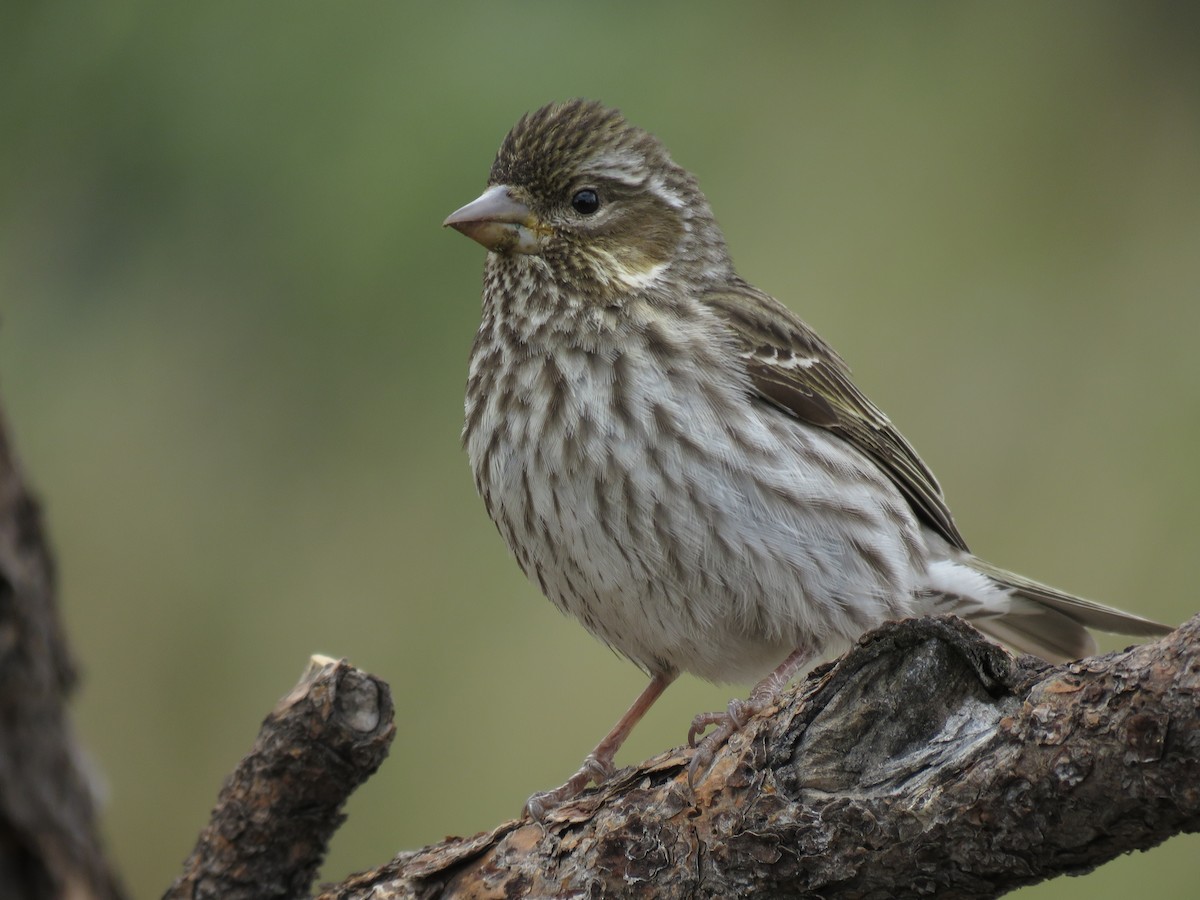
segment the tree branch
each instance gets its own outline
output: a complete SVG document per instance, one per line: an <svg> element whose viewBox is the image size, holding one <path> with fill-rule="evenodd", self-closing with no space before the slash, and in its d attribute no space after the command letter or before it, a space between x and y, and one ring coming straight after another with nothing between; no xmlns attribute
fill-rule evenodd
<svg viewBox="0 0 1200 900"><path fill-rule="evenodd" d="M72 732L66 702L76 682L76 673L58 612L56 572L39 505L23 479L0 415L0 897L34 900L69 897L117 900L124 896L116 874L107 860L96 827L96 805L82 750Z"/></svg>
<svg viewBox="0 0 1200 900"><path fill-rule="evenodd" d="M226 900L305 897L333 834L344 818L340 808L355 788L375 772L386 756L395 732L392 701L387 685L342 661L314 656L294 689L280 701L264 722L251 752L240 763L222 789L208 826L202 831L182 873L163 898L220 898Z"/></svg>
<svg viewBox="0 0 1200 900"><path fill-rule="evenodd" d="M917 896L991 897L1059 874L1084 872L1131 849L1144 849L1200 825L1200 622L1200 615L1157 642L1055 668L1031 657L1014 659L956 618L909 620L868 633L844 658L815 672L787 696L779 709L756 718L719 756L693 796L686 783L687 750L671 751L630 769L554 813L544 827L525 820L506 823L491 832L400 854L389 864L328 889L321 900L525 896L786 897L823 896L882 898Z"/></svg>

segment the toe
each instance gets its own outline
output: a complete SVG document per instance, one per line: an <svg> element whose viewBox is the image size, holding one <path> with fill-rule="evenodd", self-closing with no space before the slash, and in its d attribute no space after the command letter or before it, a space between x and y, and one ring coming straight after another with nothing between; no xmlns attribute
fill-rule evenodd
<svg viewBox="0 0 1200 900"><path fill-rule="evenodd" d="M529 797L524 807L524 814L536 823L543 823L549 811L557 805L554 797L555 791L536 793Z"/></svg>
<svg viewBox="0 0 1200 900"><path fill-rule="evenodd" d="M694 788L703 781L718 751L727 743L729 739L738 729L737 723L725 715L722 723L699 744L688 767L688 779L689 787Z"/></svg>
<svg viewBox="0 0 1200 900"><path fill-rule="evenodd" d="M576 777L586 776L585 786L588 781L599 784L612 776L615 771L615 765L611 759L602 759L593 754L588 754L579 772Z"/></svg>
<svg viewBox="0 0 1200 900"><path fill-rule="evenodd" d="M745 726L746 724L756 711L751 703L738 699L734 699L729 702L727 713L727 718L739 729Z"/></svg>
<svg viewBox="0 0 1200 900"><path fill-rule="evenodd" d="M589 754L580 768L568 781L554 790L536 793L529 798L523 811L535 821L542 822L552 810L573 799L583 792L590 783L601 784L614 774L615 768L611 759Z"/></svg>
<svg viewBox="0 0 1200 900"><path fill-rule="evenodd" d="M697 739L710 726L722 724L729 716L728 711L724 712L699 713L692 719L688 734L688 746L693 748L697 747Z"/></svg>

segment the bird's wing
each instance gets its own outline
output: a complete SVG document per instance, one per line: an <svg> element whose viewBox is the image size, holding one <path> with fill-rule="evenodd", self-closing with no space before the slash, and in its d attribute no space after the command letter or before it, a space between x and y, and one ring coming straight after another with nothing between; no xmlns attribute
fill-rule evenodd
<svg viewBox="0 0 1200 900"><path fill-rule="evenodd" d="M919 517L956 548L968 549L952 517L935 476L890 421L852 382L847 364L809 326L777 300L740 281L705 294L701 300L726 322L742 344L747 368L754 388L764 400L801 420L835 433L878 464L906 497Z"/></svg>

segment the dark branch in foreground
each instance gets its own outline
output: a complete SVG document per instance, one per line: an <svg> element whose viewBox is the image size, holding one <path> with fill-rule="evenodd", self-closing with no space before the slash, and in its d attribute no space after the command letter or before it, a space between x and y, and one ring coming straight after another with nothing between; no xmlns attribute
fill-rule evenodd
<svg viewBox="0 0 1200 900"><path fill-rule="evenodd" d="M59 614L54 562L39 505L23 478L0 415L0 897L33 900L68 897L83 900L119 900L125 895L116 873L106 857L96 826L96 805L84 754L70 726L67 702L76 682L76 672Z"/></svg>
<svg viewBox="0 0 1200 900"><path fill-rule="evenodd" d="M890 624L866 636L848 654L799 685L773 714L756 719L719 757L693 797L686 785L687 751L659 755L558 811L545 828L526 821L509 822L490 833L401 854L379 870L354 877L321 896L330 900L468 896L832 897L881 898L916 896L989 897L1063 873L1082 873L1128 850L1148 848L1200 824L1200 657L1200 616L1169 636L1130 650L1055 668L1030 657L1014 660L957 619L929 619Z"/></svg>

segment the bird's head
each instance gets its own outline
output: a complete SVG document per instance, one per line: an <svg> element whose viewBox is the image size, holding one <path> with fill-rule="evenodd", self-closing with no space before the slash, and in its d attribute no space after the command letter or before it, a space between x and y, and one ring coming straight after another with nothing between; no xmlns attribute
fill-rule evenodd
<svg viewBox="0 0 1200 900"><path fill-rule="evenodd" d="M724 239L693 176L674 163L658 138L628 123L619 112L593 101L574 100L545 106L522 117L504 139L492 167L487 188L480 197L450 215L443 224L454 227L512 265L524 265L537 258L558 282L605 293L644 289L671 275L678 279L681 266L694 278L729 269Z"/></svg>

